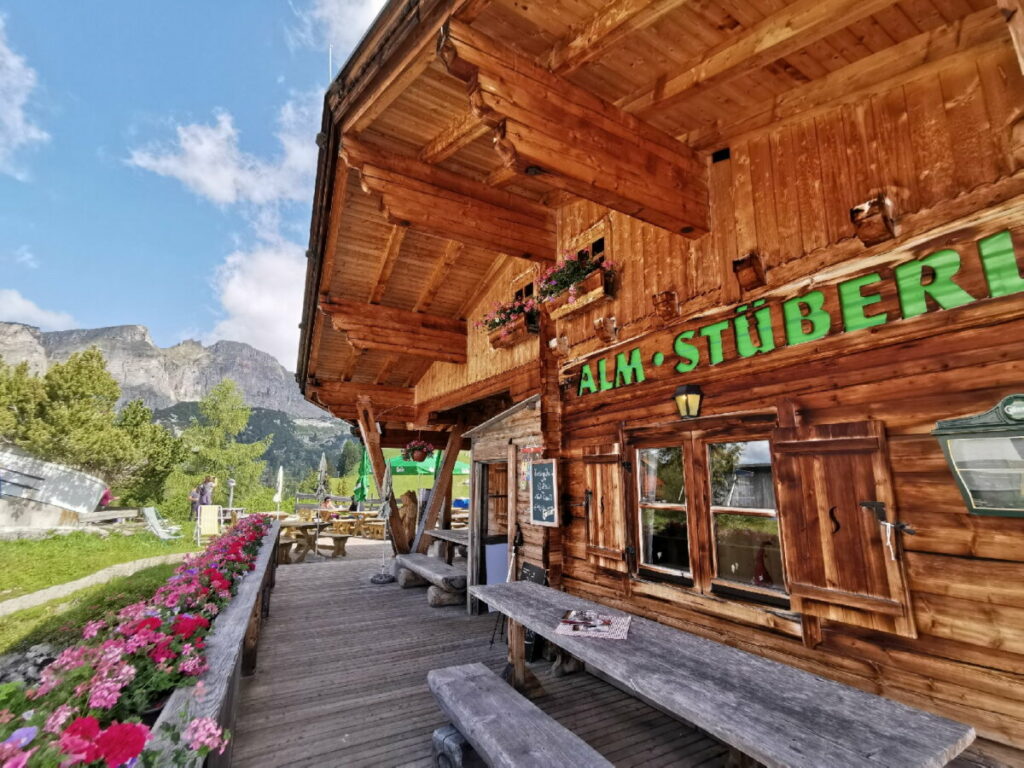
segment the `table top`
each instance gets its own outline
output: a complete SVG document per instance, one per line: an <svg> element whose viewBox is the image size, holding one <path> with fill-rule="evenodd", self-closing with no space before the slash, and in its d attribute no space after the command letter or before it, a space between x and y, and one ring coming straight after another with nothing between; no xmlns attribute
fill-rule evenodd
<svg viewBox="0 0 1024 768"><path fill-rule="evenodd" d="M469 529L431 529L424 532L435 538L462 545L468 545L469 533Z"/></svg>
<svg viewBox="0 0 1024 768"><path fill-rule="evenodd" d="M630 614L532 582L519 582L469 587L472 595L613 679L637 698L693 724L763 763L801 768L881 768L885 766L943 766L968 747L976 737L973 728L717 642L633 615L626 640L556 634L556 628L566 609L587 609L616 617Z"/></svg>

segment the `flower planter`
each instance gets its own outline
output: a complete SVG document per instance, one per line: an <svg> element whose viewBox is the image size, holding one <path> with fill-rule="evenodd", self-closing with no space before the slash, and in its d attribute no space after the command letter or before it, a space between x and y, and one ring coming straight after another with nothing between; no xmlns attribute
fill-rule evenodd
<svg viewBox="0 0 1024 768"><path fill-rule="evenodd" d="M422 450L415 450L411 452L411 459L416 462L420 462L424 461L427 457L426 451Z"/></svg>
<svg viewBox="0 0 1024 768"><path fill-rule="evenodd" d="M572 315L585 309L596 303L612 296L614 283L614 272L598 268L589 274L581 281L570 288L545 300L542 304L551 319L556 320ZM569 299L574 295L574 300Z"/></svg>
<svg viewBox="0 0 1024 768"><path fill-rule="evenodd" d="M504 325L489 332L488 339L492 348L498 349L511 347L539 331L535 322L531 322L525 314L520 314Z"/></svg>

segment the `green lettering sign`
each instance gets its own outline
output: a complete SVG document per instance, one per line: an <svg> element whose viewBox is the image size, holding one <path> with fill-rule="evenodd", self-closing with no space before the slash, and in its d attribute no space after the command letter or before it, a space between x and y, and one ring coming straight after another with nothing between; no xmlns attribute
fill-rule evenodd
<svg viewBox="0 0 1024 768"><path fill-rule="evenodd" d="M989 295L993 298L1015 294L1024 290L1024 283L1013 247L1013 241L1009 231L1005 231L978 241L977 247L980 255L984 274L989 290Z"/></svg>
<svg viewBox="0 0 1024 768"><path fill-rule="evenodd" d="M726 320L700 328L697 332L708 339L709 362L712 366L721 363L724 359L722 336L723 332L729 328L730 322Z"/></svg>
<svg viewBox="0 0 1024 768"><path fill-rule="evenodd" d="M628 385L634 383L642 383L646 378L639 348L634 348L629 353L628 361L625 353L617 353L616 360L615 385L616 387Z"/></svg>
<svg viewBox="0 0 1024 768"><path fill-rule="evenodd" d="M680 362L676 364L675 369L678 373L683 373L691 371L696 368L700 361L700 350L695 346L685 341L694 338L695 331L684 331L677 336L674 342L674 352L681 358Z"/></svg>
<svg viewBox="0 0 1024 768"><path fill-rule="evenodd" d="M598 375L599 387L601 391L609 390L614 388L614 382L608 377L607 366L607 360L603 358L598 361Z"/></svg>
<svg viewBox="0 0 1024 768"><path fill-rule="evenodd" d="M960 271L961 261L959 253L951 249L944 249L915 260L897 266L894 271L902 315L906 319L918 316L927 312L926 296L930 296L941 309L949 309L972 303L975 299L951 279ZM925 284L925 268L931 269L931 281Z"/></svg>
<svg viewBox="0 0 1024 768"><path fill-rule="evenodd" d="M821 339L828 334L831 324L831 316L827 311L823 310L825 295L822 291L813 291L803 296L787 300L782 304L785 332L787 345L791 346L810 341ZM809 330L804 331L805 323L809 324Z"/></svg>
<svg viewBox="0 0 1024 768"><path fill-rule="evenodd" d="M838 291L844 327L847 332L863 329L883 324L887 321L887 313L882 313L871 316L865 315L864 311L868 306L880 302L882 298L880 294L863 295L861 288L881 281L881 277L877 272L859 277L838 284Z"/></svg>
<svg viewBox="0 0 1024 768"><path fill-rule="evenodd" d="M580 380L578 388L578 396L597 392L597 387L589 363L583 365L580 376Z"/></svg>

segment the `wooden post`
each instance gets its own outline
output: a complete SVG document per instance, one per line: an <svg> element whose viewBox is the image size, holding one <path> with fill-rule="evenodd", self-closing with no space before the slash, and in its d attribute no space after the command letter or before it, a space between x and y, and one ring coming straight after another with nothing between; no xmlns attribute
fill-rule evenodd
<svg viewBox="0 0 1024 768"><path fill-rule="evenodd" d="M1024 73L1024 14L1021 0L997 0L997 5L1009 29L1020 68Z"/></svg>
<svg viewBox="0 0 1024 768"><path fill-rule="evenodd" d="M527 672L525 660L525 632L523 626L519 623L508 619L508 644L512 678L510 682L519 692L524 692L527 686Z"/></svg>
<svg viewBox="0 0 1024 768"><path fill-rule="evenodd" d="M462 436L464 429L462 423L457 423L452 428L448 436L440 472L435 481L435 486L431 493L427 509L422 518L412 549L416 552L425 553L430 539L424 532L434 527L443 504L451 486L452 473L462 444Z"/></svg>
<svg viewBox="0 0 1024 768"><path fill-rule="evenodd" d="M386 462L381 446L379 428L375 419L372 403L369 397L359 395L357 399L358 413L358 423L362 439L370 459L378 492L383 496L383 486L386 469ZM404 526L393 493L389 493L384 502L389 506L389 520L392 541L396 554L405 554L409 552L409 535Z"/></svg>

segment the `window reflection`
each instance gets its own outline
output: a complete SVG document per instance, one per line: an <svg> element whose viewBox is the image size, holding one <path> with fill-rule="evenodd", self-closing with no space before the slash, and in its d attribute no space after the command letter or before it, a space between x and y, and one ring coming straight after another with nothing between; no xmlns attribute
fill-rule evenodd
<svg viewBox="0 0 1024 768"><path fill-rule="evenodd" d="M713 505L734 508L775 510L775 501L771 465L770 443L766 440L759 441L711 443L708 447L709 467Z"/></svg>
<svg viewBox="0 0 1024 768"><path fill-rule="evenodd" d="M689 552L685 489L685 480L683 470L683 452L681 447L664 447L638 451L640 510L640 564L683 573L689 571Z"/></svg>
<svg viewBox="0 0 1024 768"><path fill-rule="evenodd" d="M773 517L729 514L722 513L715 515L715 535L717 570L720 578L766 588L784 589L782 559L777 519Z"/></svg>
<svg viewBox="0 0 1024 768"><path fill-rule="evenodd" d="M1024 437L1000 437L986 438L958 438L949 440L949 452L964 487L967 491L975 508L979 510L992 509L1024 511Z"/></svg>
<svg viewBox="0 0 1024 768"><path fill-rule="evenodd" d="M683 472L682 447L666 447L664 448L644 449L639 452L640 476L640 496L642 502L655 502L685 505L685 482Z"/></svg>

